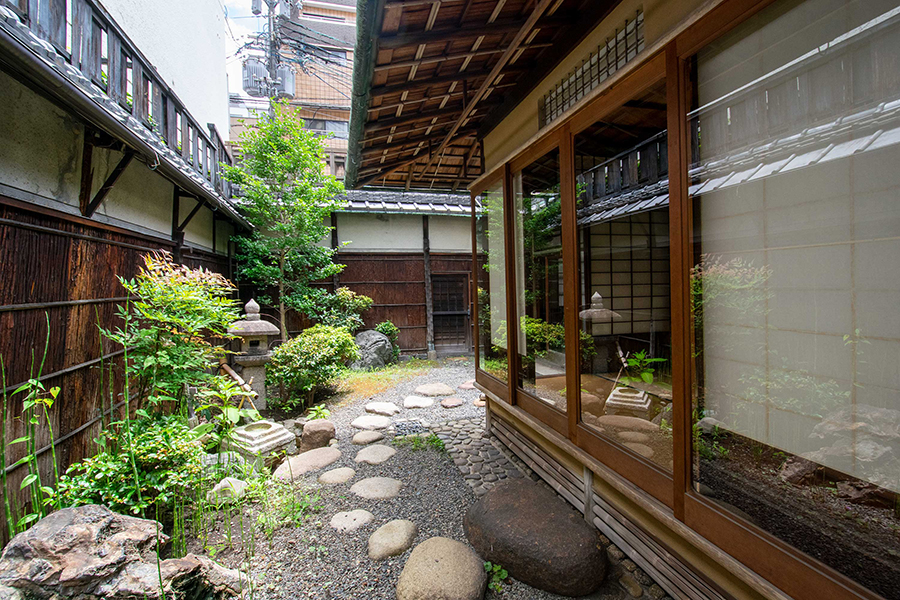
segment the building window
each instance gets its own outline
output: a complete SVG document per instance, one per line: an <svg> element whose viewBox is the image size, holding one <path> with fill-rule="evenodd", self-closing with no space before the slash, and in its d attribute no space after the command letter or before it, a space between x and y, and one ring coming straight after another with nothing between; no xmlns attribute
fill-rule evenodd
<svg viewBox="0 0 900 600"><path fill-rule="evenodd" d="M900 172L900 13L896 2L808 0L775 3L697 54L693 60L691 113L686 116L693 160L689 177L694 219L693 264L690 283L694 334L694 490L887 598L897 598L900 471Z"/></svg>
<svg viewBox="0 0 900 600"><path fill-rule="evenodd" d="M515 211L516 300L518 313L518 360L519 386L555 410L566 412L566 355L563 313L564 297L563 286L561 210L559 149L554 149L514 175L513 188Z"/></svg>
<svg viewBox="0 0 900 600"><path fill-rule="evenodd" d="M544 127L555 120L578 101L637 55L644 47L644 20L642 11L638 11L635 18L626 22L624 27L616 30L613 36L586 57L584 61L544 96L539 100L539 127Z"/></svg>
<svg viewBox="0 0 900 600"><path fill-rule="evenodd" d="M508 381L508 374L506 324L507 320L505 247L504 242L504 198L502 182L498 182L476 198L476 206L480 205L481 211L477 214L475 239L476 245L477 307L479 339L479 369L505 383Z"/></svg>

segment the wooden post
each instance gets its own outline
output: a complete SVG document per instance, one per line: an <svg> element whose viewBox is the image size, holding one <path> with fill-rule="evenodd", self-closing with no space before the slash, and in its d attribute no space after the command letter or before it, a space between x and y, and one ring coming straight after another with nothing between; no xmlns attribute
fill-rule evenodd
<svg viewBox="0 0 900 600"><path fill-rule="evenodd" d="M331 225L332 229L331 234L331 245L332 249L337 250L339 245L337 213L333 212L331 214ZM337 291L339 284L339 274L335 273L332 278L333 291Z"/></svg>
<svg viewBox="0 0 900 600"><path fill-rule="evenodd" d="M432 280L430 256L429 221L427 215L423 215L423 252L426 308L426 346L429 360L435 360L437 356L434 344L433 300Z"/></svg>

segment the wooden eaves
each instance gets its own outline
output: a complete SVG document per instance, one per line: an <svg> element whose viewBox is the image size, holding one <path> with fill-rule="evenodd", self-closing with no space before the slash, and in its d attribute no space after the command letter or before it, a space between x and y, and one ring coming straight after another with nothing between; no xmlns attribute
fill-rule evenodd
<svg viewBox="0 0 900 600"><path fill-rule="evenodd" d="M479 141L533 89L620 1L614 0L400 0L357 1L357 35L346 186L351 189L366 186L413 189L464 189L484 172L484 155Z"/></svg>

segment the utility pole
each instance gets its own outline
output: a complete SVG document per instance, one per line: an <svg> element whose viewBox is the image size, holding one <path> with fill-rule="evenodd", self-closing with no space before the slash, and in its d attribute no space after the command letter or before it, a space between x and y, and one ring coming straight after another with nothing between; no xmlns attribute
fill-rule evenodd
<svg viewBox="0 0 900 600"><path fill-rule="evenodd" d="M275 11L278 4L279 0L265 0L268 8L268 39L267 66L271 88L277 87L277 60L279 51L277 37L275 27ZM269 112L270 117L274 118L274 107L272 99L277 91L273 89L274 93L270 93Z"/></svg>
<svg viewBox="0 0 900 600"><path fill-rule="evenodd" d="M254 97L265 97L269 99L269 116L274 116L273 100L277 98L293 98L294 94L293 68L281 63L280 48L281 44L277 29L277 10L280 6L289 13L296 0L252 0L252 13L257 16L262 15L262 5L264 1L267 8L267 30L264 42L254 47L265 54L265 60L251 56L245 59L243 66L243 85L245 93Z"/></svg>

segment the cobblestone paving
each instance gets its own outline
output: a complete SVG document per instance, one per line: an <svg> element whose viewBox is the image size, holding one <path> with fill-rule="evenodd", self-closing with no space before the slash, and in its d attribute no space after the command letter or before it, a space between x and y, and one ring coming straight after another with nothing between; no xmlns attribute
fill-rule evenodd
<svg viewBox="0 0 900 600"><path fill-rule="evenodd" d="M520 478L524 476L537 480L537 476L519 459L507 451L495 437L484 434L484 419L465 419L445 422L433 425L432 430L444 443L454 463L462 473L466 482L478 497L482 496L497 483L508 478Z"/></svg>

